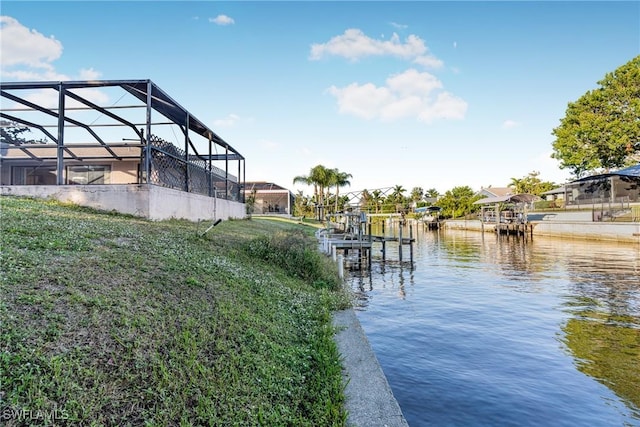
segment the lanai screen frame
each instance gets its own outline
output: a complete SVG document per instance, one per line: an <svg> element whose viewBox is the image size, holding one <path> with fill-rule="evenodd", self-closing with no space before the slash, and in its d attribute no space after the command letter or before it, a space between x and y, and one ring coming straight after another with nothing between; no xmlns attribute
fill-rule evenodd
<svg viewBox="0 0 640 427"><path fill-rule="evenodd" d="M237 185L235 199L244 202L245 158L239 152L167 94L149 79L138 80L49 81L11 82L0 82L0 94L3 101L9 100L28 108L57 118L57 131L55 135L47 130L41 125L27 120L0 107L0 118L31 128L38 129L56 144L57 148L56 168L57 172L56 185L64 185L65 151L70 153L69 146L65 146L65 128L67 123L84 129L93 136L97 144L108 150L114 159L121 159L110 148L91 128L91 124L84 123L67 116L66 102L68 97L90 110L94 110L127 127L131 128L139 138L142 146L146 145L153 125L151 119L153 111L157 112L179 127L184 135L185 164L192 165L191 158L207 162L208 172L212 171L213 161L224 161L225 189L229 188L230 178L229 161L237 161ZM138 99L146 110L144 128L138 129L139 123L133 123L105 106L101 106L73 92L72 89L97 89L107 87L118 87ZM47 90L53 89L58 92L57 108L44 107L15 94L21 91ZM143 150L144 154L141 160L141 167L145 172L138 177L139 184L151 184L151 150ZM200 154L189 136L192 132L208 141L208 154ZM19 147L32 158L38 157L28 151L28 145ZM231 199L230 195L225 190L225 198ZM224 150L224 154L218 154L218 148ZM210 190L209 195L216 195ZM81 160L72 154L76 160ZM186 191L190 191L187 184Z"/></svg>

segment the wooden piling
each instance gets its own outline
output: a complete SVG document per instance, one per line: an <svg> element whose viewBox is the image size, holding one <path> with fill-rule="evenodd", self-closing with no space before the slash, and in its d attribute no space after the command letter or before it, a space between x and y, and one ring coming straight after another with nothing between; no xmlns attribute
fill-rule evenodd
<svg viewBox="0 0 640 427"><path fill-rule="evenodd" d="M402 262L403 255L402 253L403 233L403 227L401 221L399 224L399 244L398 248L399 254L399 261Z"/></svg>
<svg viewBox="0 0 640 427"><path fill-rule="evenodd" d="M413 266L413 240L412 225L409 225L409 238L410 256L410 261Z"/></svg>

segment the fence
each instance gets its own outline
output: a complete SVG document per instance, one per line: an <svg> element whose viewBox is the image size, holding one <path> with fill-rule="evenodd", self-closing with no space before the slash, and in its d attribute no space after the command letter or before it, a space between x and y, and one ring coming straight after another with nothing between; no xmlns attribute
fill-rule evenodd
<svg viewBox="0 0 640 427"><path fill-rule="evenodd" d="M151 164L149 182L153 184L199 194L240 202L244 202L244 196L236 177L226 173L221 169L211 165L205 160L196 156L189 156L188 160L185 152L172 144L152 135L147 149L150 149Z"/></svg>

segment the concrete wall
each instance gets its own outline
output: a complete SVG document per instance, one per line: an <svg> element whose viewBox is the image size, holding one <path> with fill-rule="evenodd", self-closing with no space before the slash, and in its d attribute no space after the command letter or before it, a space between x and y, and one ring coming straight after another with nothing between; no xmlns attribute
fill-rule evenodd
<svg viewBox="0 0 640 427"><path fill-rule="evenodd" d="M543 221L538 223L534 223L533 236L546 236L576 238L594 240L599 240L634 243L640 243L640 223L592 222L565 222Z"/></svg>
<svg viewBox="0 0 640 427"><path fill-rule="evenodd" d="M207 197L200 195L148 184L132 184L128 185L78 185L48 186L0 186L0 194L44 198L51 198L64 202L69 202L101 210L112 211L134 215L154 220L161 220L173 218L195 221L204 220L239 218L245 218L245 205L241 203Z"/></svg>
<svg viewBox="0 0 640 427"><path fill-rule="evenodd" d="M443 222L445 228L450 229L460 229L467 230L482 231L482 224L480 220L447 220ZM485 231L494 231L494 224L485 224Z"/></svg>
<svg viewBox="0 0 640 427"><path fill-rule="evenodd" d="M553 220L533 221L533 236L544 236L621 242L630 243L640 243L640 223L606 222L600 222ZM478 220L445 220L443 226L447 229L461 229L475 231L482 231L482 223ZM494 232L496 224L488 223L484 225L484 232Z"/></svg>

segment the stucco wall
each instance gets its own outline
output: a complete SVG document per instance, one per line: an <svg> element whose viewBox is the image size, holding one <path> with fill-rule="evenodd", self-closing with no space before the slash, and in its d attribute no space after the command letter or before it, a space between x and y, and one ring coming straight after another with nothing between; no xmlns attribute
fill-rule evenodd
<svg viewBox="0 0 640 427"><path fill-rule="evenodd" d="M48 186L0 186L0 194L49 198L102 210L113 211L134 215L154 220L160 220L174 218L191 220L192 221L237 218L245 218L245 209L244 204L220 199L216 199L200 195L153 185L146 185L132 184L128 185L78 185Z"/></svg>

